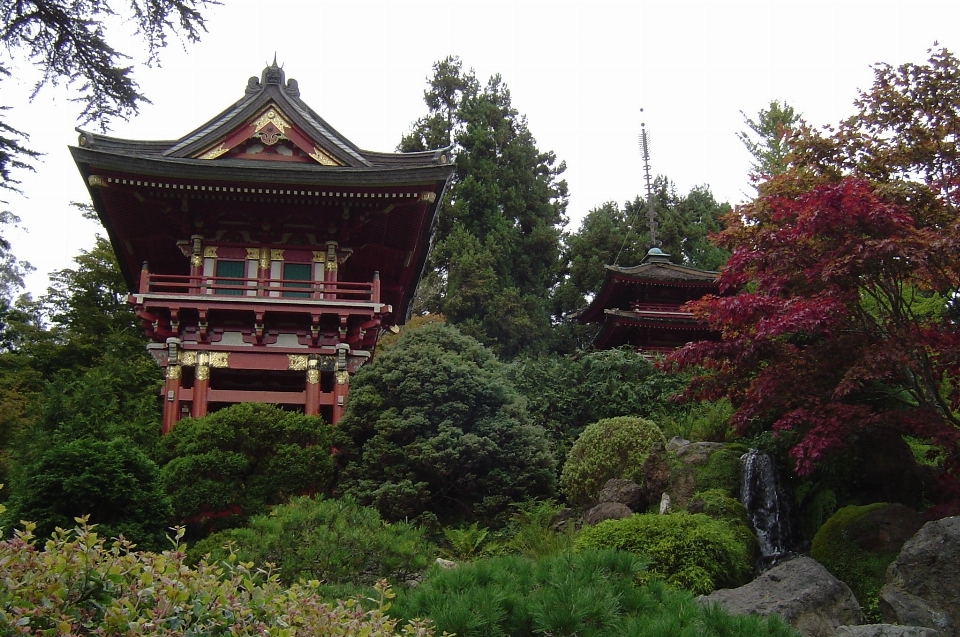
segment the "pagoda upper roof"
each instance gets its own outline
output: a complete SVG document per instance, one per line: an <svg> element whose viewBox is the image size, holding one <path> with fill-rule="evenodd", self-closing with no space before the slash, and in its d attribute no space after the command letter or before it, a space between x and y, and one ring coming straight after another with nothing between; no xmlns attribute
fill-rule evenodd
<svg viewBox="0 0 960 637"><path fill-rule="evenodd" d="M294 183L311 173L324 173L325 183L363 185L374 174L378 183L408 181L412 178L429 178L434 173L444 179L450 172L451 156L450 147L430 151L406 153L387 153L362 150L331 126L301 99L297 80L286 80L284 71L275 62L264 69L260 77L249 78L243 97L209 121L177 140L155 141L128 140L80 130L79 147L70 148L77 163L95 163L98 167L174 177L187 176L210 179L223 178L253 180L253 173L261 177L255 180L279 183ZM299 161L273 154L257 156L244 153L241 159L231 151L253 138L263 139L266 145L274 145L280 138Z"/></svg>
<svg viewBox="0 0 960 637"><path fill-rule="evenodd" d="M666 286L670 287L689 288L689 300L697 299L706 294L716 292L718 272L698 269L690 266L672 263L669 256L657 248L652 248L639 265L627 267L606 264L604 281L599 291L589 305L575 313L574 317L582 323L601 322L605 320L605 311L627 309L629 302L635 298L638 288Z"/></svg>
<svg viewBox="0 0 960 637"><path fill-rule="evenodd" d="M242 98L179 140L135 141L80 130L79 144L69 148L88 188L94 206L117 253L121 271L131 291L137 289L142 264L148 261L152 272L184 275L190 267L180 244L198 233L206 240L229 241L280 248L292 241L321 250L331 241L353 252L342 274L368 280L379 271L384 301L395 309L392 320L402 322L409 310L433 240L437 212L454 169L450 147L414 153L373 152L361 149L332 127L302 100L296 80L288 79L274 60L258 77L249 78Z"/></svg>

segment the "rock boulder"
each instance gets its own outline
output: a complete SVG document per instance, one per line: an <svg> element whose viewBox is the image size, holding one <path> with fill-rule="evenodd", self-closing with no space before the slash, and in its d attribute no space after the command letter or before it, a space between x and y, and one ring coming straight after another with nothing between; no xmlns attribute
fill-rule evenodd
<svg viewBox="0 0 960 637"><path fill-rule="evenodd" d="M701 603L719 603L726 611L737 614L779 615L798 631L806 637L833 637L838 627L860 624L861 618L860 608L854 595L844 583L834 577L818 562L808 557L799 557L779 565L767 571L752 582L739 588L720 590L699 598Z"/></svg>
<svg viewBox="0 0 960 637"><path fill-rule="evenodd" d="M880 611L886 621L937 629L945 637L960 637L960 517L951 517L926 523L919 532L905 543L898 557L890 566L887 573L887 583L880 591Z"/></svg>

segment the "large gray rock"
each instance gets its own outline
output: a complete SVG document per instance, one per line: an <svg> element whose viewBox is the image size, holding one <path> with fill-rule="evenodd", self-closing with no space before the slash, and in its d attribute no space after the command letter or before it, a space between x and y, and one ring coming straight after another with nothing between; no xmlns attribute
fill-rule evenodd
<svg viewBox="0 0 960 637"><path fill-rule="evenodd" d="M624 504L634 512L639 512L646 507L647 504L644 492L638 484L632 480L615 478L607 481L600 493L598 499L599 503L611 502Z"/></svg>
<svg viewBox="0 0 960 637"><path fill-rule="evenodd" d="M603 521L611 519L622 519L633 515L633 511L628 507L622 503L610 502L604 502L590 509L584 514L583 523L589 526L593 526Z"/></svg>
<svg viewBox="0 0 960 637"><path fill-rule="evenodd" d="M940 633L934 629L914 626L907 626L887 624L869 624L871 625L853 626L843 626L838 628L834 637L940 637Z"/></svg>
<svg viewBox="0 0 960 637"><path fill-rule="evenodd" d="M736 614L779 615L798 631L807 637L833 637L839 626L859 625L862 613L855 597L847 585L834 577L818 562L808 557L800 557L779 565L765 572L751 583L736 589L724 589L699 598L702 603L719 603L726 611Z"/></svg>
<svg viewBox="0 0 960 637"><path fill-rule="evenodd" d="M922 626L936 629L945 637L960 637L960 517L951 517L926 523L919 532L905 543L898 557L890 566L887 572L887 584L881 590L879 598L881 614L886 621L909 625Z"/></svg>

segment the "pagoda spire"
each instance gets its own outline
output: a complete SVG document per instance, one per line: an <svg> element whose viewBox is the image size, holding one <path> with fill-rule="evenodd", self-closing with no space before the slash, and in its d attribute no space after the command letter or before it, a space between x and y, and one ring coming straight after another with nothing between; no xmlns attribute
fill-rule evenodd
<svg viewBox="0 0 960 637"><path fill-rule="evenodd" d="M648 220L649 230L649 236L648 247L651 249L656 248L658 244L657 237L657 229L658 227L656 210L654 204L653 191L650 168L650 145L648 133L645 127L645 123L642 122L639 138L640 149L642 154L646 192L646 216Z"/></svg>

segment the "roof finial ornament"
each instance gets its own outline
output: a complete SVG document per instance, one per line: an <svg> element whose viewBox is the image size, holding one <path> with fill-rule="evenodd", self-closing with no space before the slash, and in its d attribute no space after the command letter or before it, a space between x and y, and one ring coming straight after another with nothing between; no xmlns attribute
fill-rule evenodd
<svg viewBox="0 0 960 637"><path fill-rule="evenodd" d="M282 67L278 66L275 53L273 62L266 67L262 74L262 83L265 85L276 85L283 86L285 82L285 76Z"/></svg>
<svg viewBox="0 0 960 637"><path fill-rule="evenodd" d="M648 133L645 128L645 123L641 122L641 132L639 136L639 143L643 161L644 174L646 189L646 216L648 220L649 228L649 245L650 249L656 249L658 244L657 237L657 213L654 206L653 188L652 186L650 168L650 143ZM639 110L643 113L643 107Z"/></svg>

